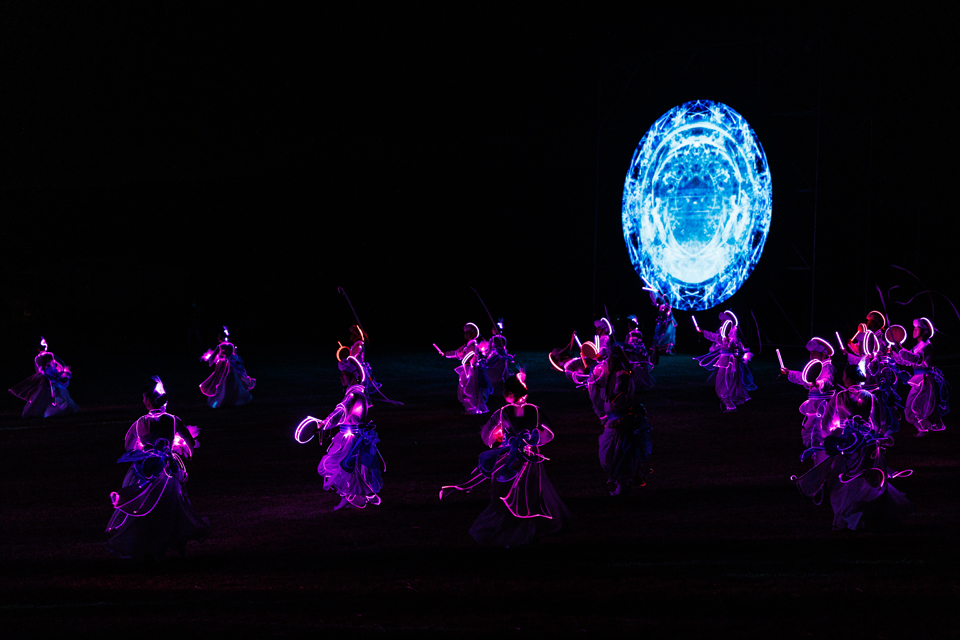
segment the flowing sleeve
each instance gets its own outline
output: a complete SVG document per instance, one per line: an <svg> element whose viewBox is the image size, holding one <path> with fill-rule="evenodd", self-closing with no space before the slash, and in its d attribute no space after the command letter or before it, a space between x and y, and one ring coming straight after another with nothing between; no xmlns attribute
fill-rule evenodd
<svg viewBox="0 0 960 640"><path fill-rule="evenodd" d="M131 451L144 449L140 437L140 427L144 420L142 417L133 423L126 433L124 446L126 451Z"/></svg>

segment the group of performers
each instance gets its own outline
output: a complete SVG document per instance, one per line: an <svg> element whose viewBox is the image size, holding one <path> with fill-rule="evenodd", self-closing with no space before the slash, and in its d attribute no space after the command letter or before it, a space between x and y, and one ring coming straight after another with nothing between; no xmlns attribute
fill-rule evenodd
<svg viewBox="0 0 960 640"><path fill-rule="evenodd" d="M923 317L913 320L913 348L905 349L907 331L900 325L888 326L883 312L871 311L852 339L844 343L837 338L846 360L839 376L832 362L835 352L829 341L815 336L806 344L810 359L802 371L786 369L781 360L781 371L789 381L807 388L807 399L801 404L803 460L812 459L814 467L794 480L802 494L812 498L819 505L826 496L834 510L834 528L880 528L896 522L912 510L909 500L891 484L892 478L911 476L912 470L895 471L887 465L886 455L901 427L901 416L914 427L916 438L944 428L942 417L949 412L950 387L940 370L932 365L932 339L936 330L929 319ZM905 384L909 389L905 402L899 390Z"/></svg>
<svg viewBox="0 0 960 640"><path fill-rule="evenodd" d="M834 511L835 528L879 527L905 516L913 506L890 481L913 473L888 468L885 454L905 419L919 437L944 429L942 417L949 412L950 385L932 362L934 326L927 317L913 320L913 347L906 349L907 331L874 310L850 341L840 344L845 361L839 373L833 363L836 353L830 341L815 336L806 345L810 358L801 371L786 368L778 350L782 374L808 391L801 406L801 460L812 460L814 467L794 480L800 492L819 503L827 496ZM479 543L511 547L531 544L541 536L562 531L571 516L547 476L540 448L555 438L539 406L529 403L526 376L508 352L500 321L485 341L474 323L465 324L463 346L439 354L458 360L458 397L467 415L490 413L491 393L500 392L506 404L493 411L479 433L485 446L468 481L441 488L468 492L490 480L490 502L469 531ZM575 331L568 345L549 354L550 364L586 393L602 428L598 443L599 460L612 497L626 494L633 485L645 485L652 449L651 428L637 394L655 387L652 372L661 354L674 351L676 326L669 304L658 298L658 323L649 349L633 315L623 341L617 340L612 323L605 317L596 321L593 341L581 342ZM199 429L166 412L167 396L159 377L142 393L147 412L127 431L121 463L131 463L120 490L111 494L114 511L107 529L109 551L122 558L154 557L209 535L209 524L193 510L186 492L186 462L198 446ZM301 444L333 434L318 467L324 488L341 496L335 510L379 505L384 465L375 424L369 418L375 393L388 403L365 358L366 335L358 323L349 329L350 346L340 344L336 354L345 397L323 420L308 415L296 428L295 439ZM736 411L756 388L748 364L753 354L743 342L736 315L727 309L719 314L720 328L714 333L693 325L711 344L709 352L694 359L710 371L724 412ZM34 374L10 390L27 402L23 417L46 417L77 409L67 390L72 372L51 353L42 338ZM200 386L212 408L249 402L254 385L224 327L218 346L201 357L216 369ZM905 401L899 389L908 387Z"/></svg>

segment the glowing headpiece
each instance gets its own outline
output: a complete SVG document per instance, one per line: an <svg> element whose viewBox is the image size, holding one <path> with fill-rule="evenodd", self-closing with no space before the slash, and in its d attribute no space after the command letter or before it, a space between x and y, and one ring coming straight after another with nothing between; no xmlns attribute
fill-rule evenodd
<svg viewBox="0 0 960 640"><path fill-rule="evenodd" d="M338 340L338 348L336 352L336 357L338 362L341 362L345 358L351 355L350 348L343 345Z"/></svg>
<svg viewBox="0 0 960 640"><path fill-rule="evenodd" d="M363 384L366 380L364 368L358 359L353 356L347 356L345 359L338 362L338 368L341 372L349 374L354 374L357 378L359 384Z"/></svg>
<svg viewBox="0 0 960 640"><path fill-rule="evenodd" d="M929 337L932 338L935 332L934 326L930 320L924 316L913 321L913 326L927 329L929 333Z"/></svg>
<svg viewBox="0 0 960 640"><path fill-rule="evenodd" d="M720 329L720 334L723 339L727 339L729 336L731 331L735 329L736 325L730 320L728 319L723 322L723 324Z"/></svg>
<svg viewBox="0 0 960 640"><path fill-rule="evenodd" d="M602 317L594 322L595 327L599 335L613 335L613 330L612 325L606 317ZM601 333L605 329L607 333Z"/></svg>
<svg viewBox="0 0 960 640"><path fill-rule="evenodd" d="M480 333L479 328L473 322L469 322L464 325L464 332L467 333L469 329L469 332L473 334L471 339L475 339L479 337Z"/></svg>
<svg viewBox="0 0 960 640"><path fill-rule="evenodd" d="M48 349L48 345L44 337L42 336L41 335L40 346L43 351L47 351Z"/></svg>
<svg viewBox="0 0 960 640"><path fill-rule="evenodd" d="M862 343L864 352L863 355L868 356L875 356L880 352L881 344L875 333L868 331L864 336Z"/></svg>
<svg viewBox="0 0 960 640"><path fill-rule="evenodd" d="M223 332L225 337L228 339L230 334L227 327L226 326L222 326Z"/></svg>
<svg viewBox="0 0 960 640"><path fill-rule="evenodd" d="M831 358L835 352L832 346L825 340L818 337L814 337L806 343L806 348L809 352L818 353L825 353Z"/></svg>
<svg viewBox="0 0 960 640"><path fill-rule="evenodd" d="M811 385L815 383L823 369L823 363L817 360L810 360L804 368L801 374L802 379L806 384Z"/></svg>
<svg viewBox="0 0 960 640"><path fill-rule="evenodd" d="M154 397L158 398L166 394L164 386L161 380L158 376L153 376L151 379L155 381L154 392Z"/></svg>
<svg viewBox="0 0 960 640"><path fill-rule="evenodd" d="M732 322L735 327L739 326L738 320L734 313L730 310L720 311L719 318L721 320L728 320Z"/></svg>
<svg viewBox="0 0 960 640"><path fill-rule="evenodd" d="M907 332L901 325L894 324L887 328L883 336L890 345L897 344L901 344L906 340Z"/></svg>
<svg viewBox="0 0 960 640"><path fill-rule="evenodd" d="M867 319L870 320L875 318L879 318L881 322L880 330L883 330L886 326L886 320L885 316L881 311L873 310L866 315Z"/></svg>

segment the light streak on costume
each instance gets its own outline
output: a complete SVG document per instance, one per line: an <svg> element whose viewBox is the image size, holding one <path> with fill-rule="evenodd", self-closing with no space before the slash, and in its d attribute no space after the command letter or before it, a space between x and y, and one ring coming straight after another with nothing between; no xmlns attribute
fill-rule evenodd
<svg viewBox="0 0 960 640"><path fill-rule="evenodd" d="M70 368L57 361L53 353L46 350L48 346L45 340L41 337L40 350L34 361L35 373L8 390L15 396L27 402L22 413L22 418L44 418L77 411L78 407L69 395L68 388L72 375Z"/></svg>

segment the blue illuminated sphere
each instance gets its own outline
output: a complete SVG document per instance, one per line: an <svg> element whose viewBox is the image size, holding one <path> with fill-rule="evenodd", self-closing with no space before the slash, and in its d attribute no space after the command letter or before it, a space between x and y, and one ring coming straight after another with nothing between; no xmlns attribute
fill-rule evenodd
<svg viewBox="0 0 960 640"><path fill-rule="evenodd" d="M763 148L745 119L727 105L704 100L685 103L662 115L645 134L634 153L624 186L622 205L623 232L630 258L637 273L652 287L663 293L673 307L684 310L705 310L730 299L750 275L761 255L770 226L772 210L771 177Z"/></svg>

